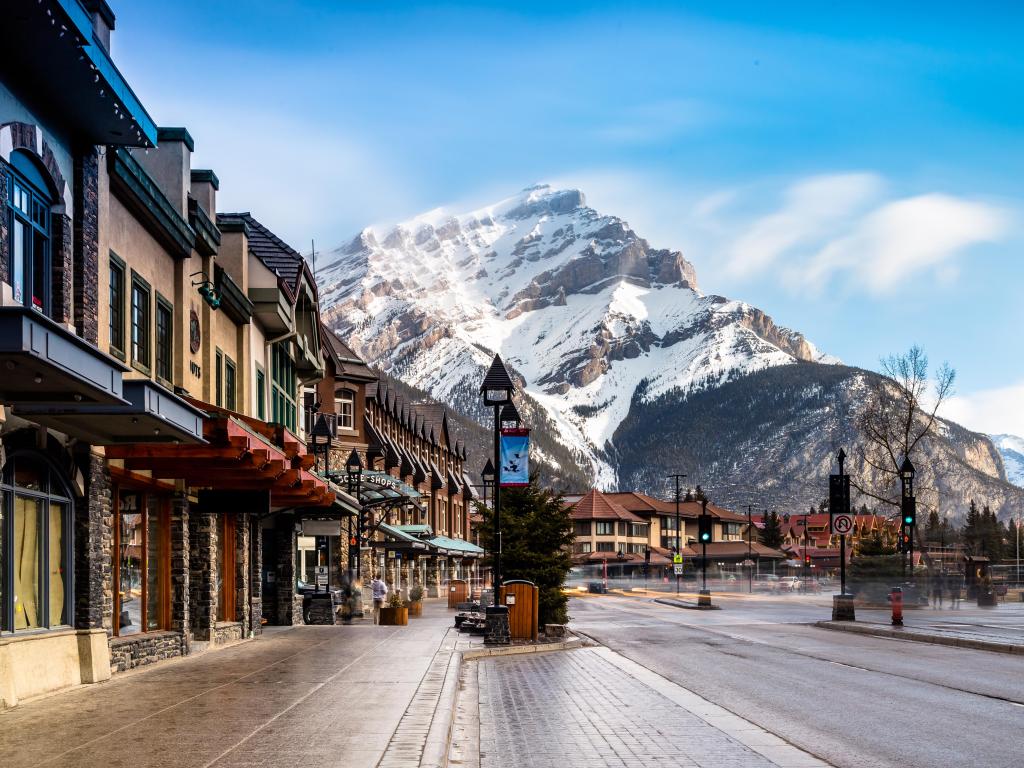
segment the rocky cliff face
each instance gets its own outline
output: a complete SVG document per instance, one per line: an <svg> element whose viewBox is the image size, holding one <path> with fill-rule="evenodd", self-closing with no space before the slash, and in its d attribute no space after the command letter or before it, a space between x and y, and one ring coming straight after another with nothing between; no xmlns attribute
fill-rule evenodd
<svg viewBox="0 0 1024 768"><path fill-rule="evenodd" d="M550 477L591 478L599 485L659 490L649 467L661 465L653 453L642 450L651 436L668 430L656 444L670 457L689 445L698 414L685 404L712 393L737 392L753 374L778 370L792 400L788 419L771 419L775 432L764 433L759 422L735 421L724 434L706 434L709 453L693 453L711 482L742 485L745 476L707 467L724 466L733 452L755 454L756 445L776 463L758 464L755 474L782 501L787 493L799 496L793 477L820 478L820 465L828 460L827 442L841 439L847 423L832 413L827 421L815 421L820 373L837 361L822 355L801 333L777 326L766 313L745 303L700 292L694 268L679 251L654 249L623 220L590 209L581 191L537 186L493 205L458 215L438 210L384 230L366 230L328 255L319 277L325 319L359 354L382 370L479 420L485 419L476 390L494 352L500 352L520 386L529 423L553 439L535 455L547 466ZM950 425L946 442L959 446L959 472L1002 481L998 458L987 440ZM859 390L850 380L851 404ZM798 450L793 434L806 435ZM777 442L794 448L778 454Z"/></svg>

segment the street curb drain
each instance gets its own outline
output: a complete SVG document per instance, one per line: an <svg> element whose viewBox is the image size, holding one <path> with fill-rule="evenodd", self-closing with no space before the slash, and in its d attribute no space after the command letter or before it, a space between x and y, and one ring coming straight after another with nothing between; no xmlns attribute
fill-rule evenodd
<svg viewBox="0 0 1024 768"><path fill-rule="evenodd" d="M845 622L819 621L812 624L816 627L862 635L963 648L1016 655L1024 655L1024 645L1017 645L1009 643L1001 643L947 635L931 634L910 629L896 629L883 626Z"/></svg>

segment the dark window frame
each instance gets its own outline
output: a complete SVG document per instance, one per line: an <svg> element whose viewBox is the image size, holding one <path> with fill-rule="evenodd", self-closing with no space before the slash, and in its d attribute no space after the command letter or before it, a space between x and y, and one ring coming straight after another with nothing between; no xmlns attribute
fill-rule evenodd
<svg viewBox="0 0 1024 768"><path fill-rule="evenodd" d="M172 303L157 291L156 294L154 321L154 367L156 378L172 387L174 371L174 308ZM167 337L165 343L161 339L161 312L165 312L167 317ZM166 371L161 370L166 364ZM166 353L166 360L162 359Z"/></svg>
<svg viewBox="0 0 1024 768"><path fill-rule="evenodd" d="M255 394L256 400L256 417L261 420L266 421L266 397L267 393L266 386L266 374L264 369L258 364L256 364L256 390Z"/></svg>
<svg viewBox="0 0 1024 768"><path fill-rule="evenodd" d="M125 309L128 280L128 271L126 263L112 249L109 253L108 280L108 347L111 354L123 361L126 359L126 342ZM114 275L118 273L120 283L115 292L114 281Z"/></svg>
<svg viewBox="0 0 1024 768"><path fill-rule="evenodd" d="M166 631L171 627L170 609L171 597L170 516L169 501L162 495L115 487L112 495L114 502L112 569L113 611L112 622L113 636L121 637L120 614L122 605L120 596L121 564L120 553L122 529L122 519L121 498L122 492L135 494L139 499L138 511L127 514L140 514L142 519L142 535L139 568L141 574L140 595L140 612L139 631L125 636ZM149 540L151 535L149 521L149 500L152 496L158 500L158 526L160 570L159 575L161 586L158 623L156 627L149 628Z"/></svg>
<svg viewBox="0 0 1024 768"><path fill-rule="evenodd" d="M131 337L129 341L131 349L131 363L133 367L148 375L151 373L152 356L153 312L153 291L149 282L133 269L131 270L130 321ZM144 327L140 324L141 330L136 334L137 322L136 299L137 295L145 297L145 312L137 315L144 320Z"/></svg>
<svg viewBox="0 0 1024 768"><path fill-rule="evenodd" d="M27 307L35 309L48 317L52 317L52 267L51 210L54 203L49 192L42 190L14 167L8 167L8 226L9 230L8 271L9 281L17 301ZM36 269L35 259L37 238L42 242L43 275L41 304L37 306L34 300L35 275ZM29 238L26 244L23 239L22 252L23 260L20 268L23 297L17 300L18 285L15 279L17 272L15 240L16 223L23 227L23 237ZM26 196L27 205L16 204L16 198Z"/></svg>
<svg viewBox="0 0 1024 768"><path fill-rule="evenodd" d="M224 390L224 407L229 410L233 411L237 411L237 367L233 360L224 354L224 374L223 378Z"/></svg>

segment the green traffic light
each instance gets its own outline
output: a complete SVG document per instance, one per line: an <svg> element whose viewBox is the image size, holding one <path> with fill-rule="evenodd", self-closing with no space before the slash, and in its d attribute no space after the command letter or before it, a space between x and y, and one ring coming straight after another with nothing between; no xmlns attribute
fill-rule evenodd
<svg viewBox="0 0 1024 768"><path fill-rule="evenodd" d="M908 515L904 517L904 523L908 525L912 525L914 521L913 517L909 515Z"/></svg>

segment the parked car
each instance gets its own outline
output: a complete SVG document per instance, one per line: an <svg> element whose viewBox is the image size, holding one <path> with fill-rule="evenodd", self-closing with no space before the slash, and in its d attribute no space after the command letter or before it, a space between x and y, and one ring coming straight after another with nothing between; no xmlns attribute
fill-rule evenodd
<svg viewBox="0 0 1024 768"><path fill-rule="evenodd" d="M778 591L783 592L796 592L800 589L801 581L800 577L790 576L781 578L778 583Z"/></svg>

